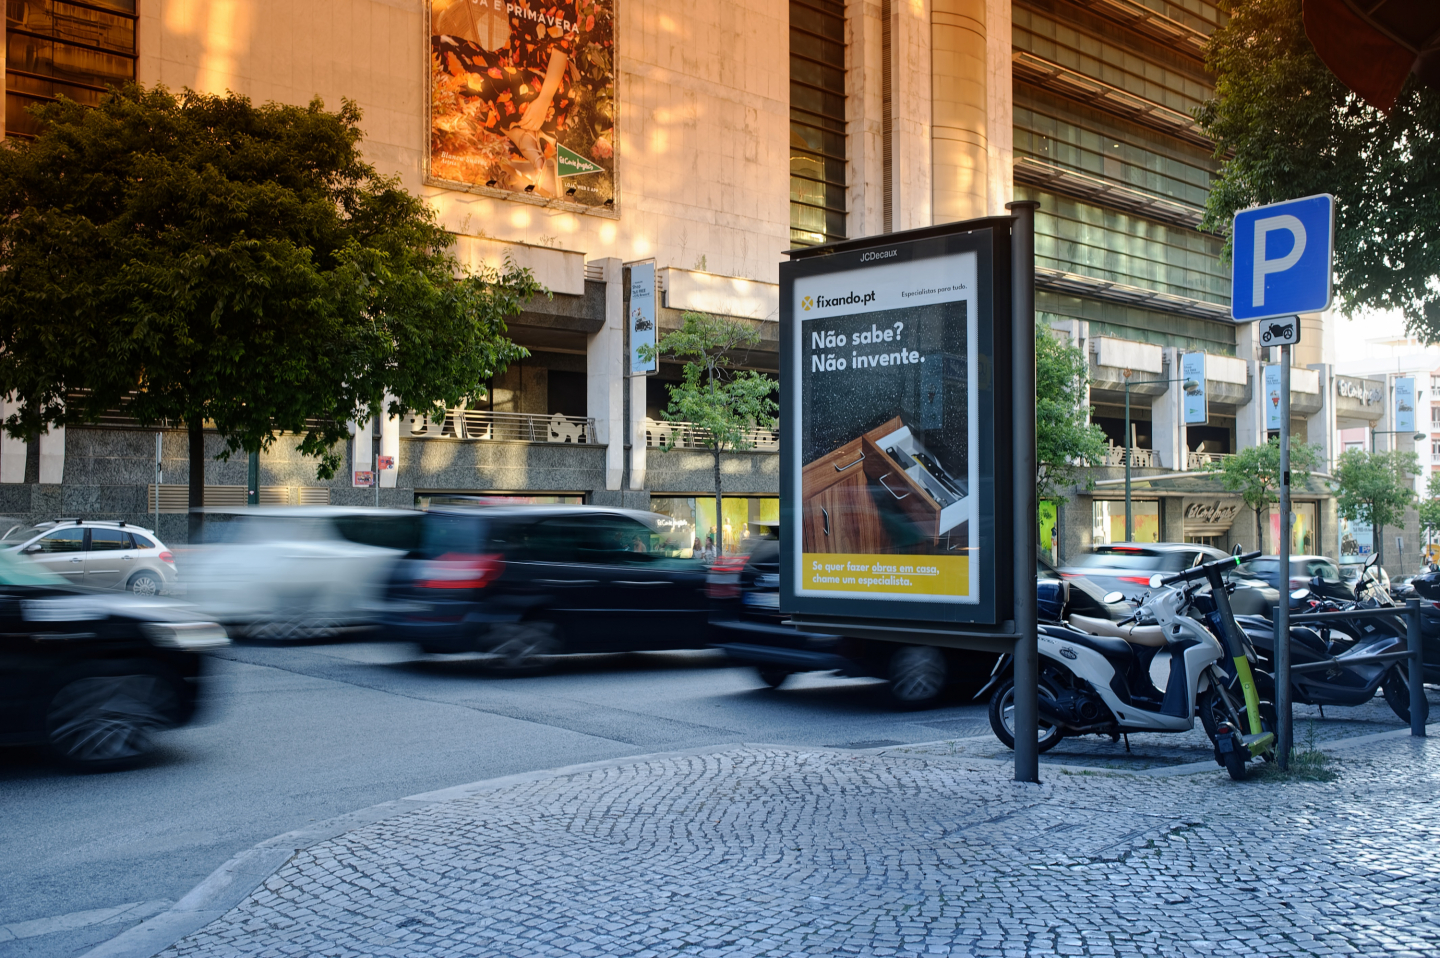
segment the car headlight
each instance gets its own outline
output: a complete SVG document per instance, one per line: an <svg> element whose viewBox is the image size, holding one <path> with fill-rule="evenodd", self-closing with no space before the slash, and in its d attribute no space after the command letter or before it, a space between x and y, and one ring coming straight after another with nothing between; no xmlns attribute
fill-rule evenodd
<svg viewBox="0 0 1440 958"><path fill-rule="evenodd" d="M219 624L211 622L181 623L157 622L143 622L141 626L142 631L157 646L188 651L202 651L225 647L231 644L226 632Z"/></svg>

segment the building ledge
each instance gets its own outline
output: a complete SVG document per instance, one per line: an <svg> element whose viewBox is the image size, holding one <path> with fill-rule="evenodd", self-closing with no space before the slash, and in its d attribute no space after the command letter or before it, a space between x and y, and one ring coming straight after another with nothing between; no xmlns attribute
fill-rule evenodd
<svg viewBox="0 0 1440 958"><path fill-rule="evenodd" d="M1037 266L1035 270L1036 288L1128 305L1137 306L1194 318L1228 323L1232 322L1229 306L1158 291L1151 290L1046 267Z"/></svg>
<svg viewBox="0 0 1440 958"><path fill-rule="evenodd" d="M1029 157L1016 158L1014 166L1014 180L1050 191L1097 203L1171 224L1193 229L1198 227L1203 218L1203 210L1176 201L1166 200L1132 188L1117 185L1102 178L1070 170Z"/></svg>
<svg viewBox="0 0 1440 958"><path fill-rule="evenodd" d="M1175 47L1196 58L1203 59L1207 37L1201 32L1165 16L1134 0L1072 0L1078 4L1105 18L1119 23L1169 46Z"/></svg>

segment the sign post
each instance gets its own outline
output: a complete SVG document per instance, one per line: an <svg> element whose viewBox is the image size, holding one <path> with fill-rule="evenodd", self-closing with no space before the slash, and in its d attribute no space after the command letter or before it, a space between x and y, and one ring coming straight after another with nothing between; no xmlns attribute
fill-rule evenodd
<svg viewBox="0 0 1440 958"><path fill-rule="evenodd" d="M1014 713L1015 760L1014 779L1021 782L1038 782L1038 608L1035 588L1028 586L1036 564L1032 551L1038 538L1036 527L1036 421L1033 413L1035 390L1034 249L1034 212L1041 205L1033 200L1006 204L1016 218L1011 240L1013 405L1013 463L1015 543L1032 545L1030 550L1016 547L1014 609L1015 632Z"/></svg>
<svg viewBox="0 0 1440 958"><path fill-rule="evenodd" d="M1276 416L1280 435L1279 531L1277 546L1279 600L1275 615L1275 664L1277 760L1280 768L1287 771L1293 736L1290 654L1289 602L1291 516L1290 451L1290 409L1291 347L1300 341L1300 312L1320 312L1331 306L1335 209L1333 196L1322 194L1238 212L1233 221L1232 317L1237 321L1259 321L1259 340L1263 346L1280 346L1281 356L1278 372L1278 402L1271 402L1272 366L1266 369L1266 402L1267 428Z"/></svg>

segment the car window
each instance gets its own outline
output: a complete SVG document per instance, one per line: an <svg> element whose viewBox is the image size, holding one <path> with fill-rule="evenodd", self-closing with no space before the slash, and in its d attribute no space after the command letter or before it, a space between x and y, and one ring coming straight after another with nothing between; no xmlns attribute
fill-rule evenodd
<svg viewBox="0 0 1440 958"><path fill-rule="evenodd" d="M91 528L91 534L90 551L115 551L132 548L129 534L118 529L98 528Z"/></svg>
<svg viewBox="0 0 1440 958"><path fill-rule="evenodd" d="M418 536L419 540L418 550L421 556L432 559L451 554L472 555L483 554L488 551L483 540L487 523L479 516L431 512L423 515L420 520Z"/></svg>
<svg viewBox="0 0 1440 958"><path fill-rule="evenodd" d="M67 528L50 533L39 540L40 552L48 554L78 552L83 551L85 530L80 528Z"/></svg>
<svg viewBox="0 0 1440 958"><path fill-rule="evenodd" d="M146 537L136 533L129 533L133 542L134 548L141 549L147 549L156 548L155 543Z"/></svg>
<svg viewBox="0 0 1440 958"><path fill-rule="evenodd" d="M393 516L363 515L337 516L334 520L335 527L340 536L346 540L354 543L409 552L418 546L420 534L420 514L397 513Z"/></svg>

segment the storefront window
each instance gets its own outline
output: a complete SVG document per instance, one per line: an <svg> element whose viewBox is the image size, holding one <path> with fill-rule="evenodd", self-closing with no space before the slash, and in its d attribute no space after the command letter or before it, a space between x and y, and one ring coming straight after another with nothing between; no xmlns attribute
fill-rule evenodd
<svg viewBox="0 0 1440 958"><path fill-rule="evenodd" d="M1312 502L1296 502L1291 504L1294 517L1289 554L1296 555L1318 554L1316 530L1316 505ZM1280 535L1280 513L1277 507L1270 508L1265 548L1267 554L1277 554Z"/></svg>
<svg viewBox="0 0 1440 958"><path fill-rule="evenodd" d="M1126 541L1125 530L1125 504L1123 500L1094 500L1093 507L1092 545L1100 545ZM1130 542L1160 542L1159 500L1132 500L1132 523L1133 533Z"/></svg>
<svg viewBox="0 0 1440 958"><path fill-rule="evenodd" d="M779 499L770 497L723 497L723 532L720 543L724 554L735 554L745 551L751 539L759 534L758 526L779 524ZM723 554L717 551L715 541L715 501L713 497L654 496L651 500L651 511L671 518L677 529L688 527L694 553L698 555Z"/></svg>

